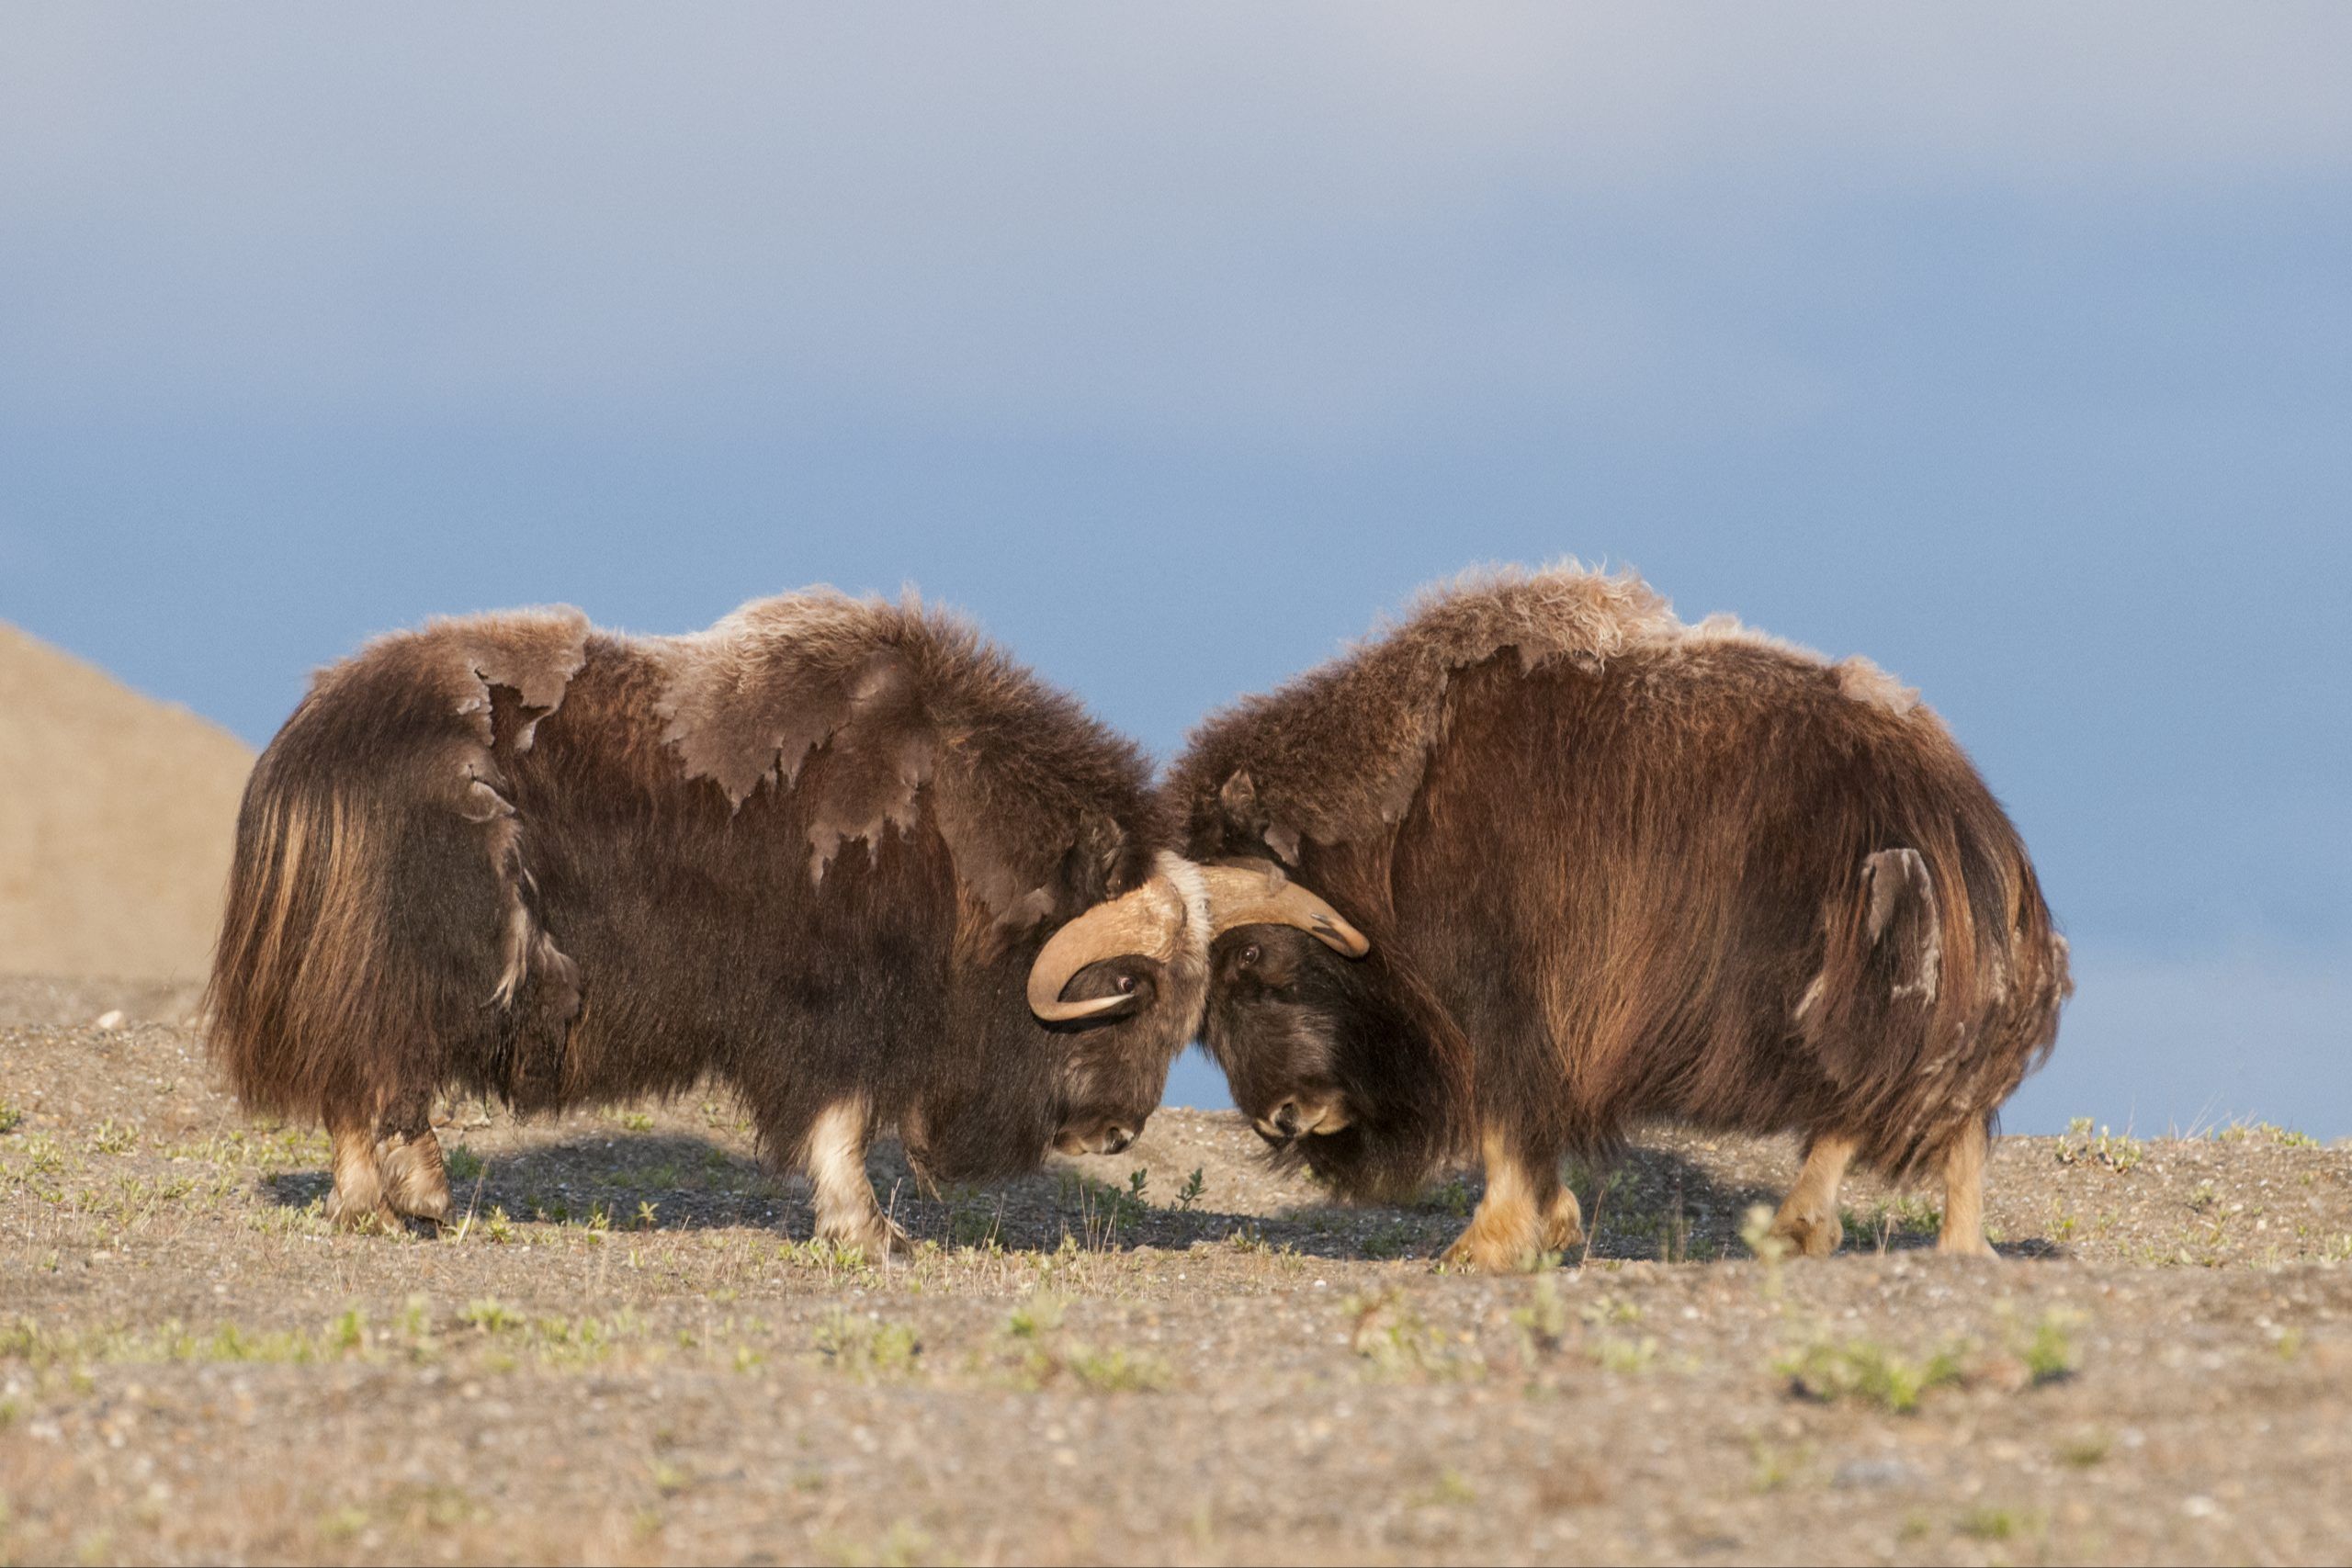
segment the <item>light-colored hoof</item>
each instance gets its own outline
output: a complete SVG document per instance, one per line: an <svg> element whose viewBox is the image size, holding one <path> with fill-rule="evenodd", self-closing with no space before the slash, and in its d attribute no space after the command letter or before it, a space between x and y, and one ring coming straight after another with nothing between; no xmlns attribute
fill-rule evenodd
<svg viewBox="0 0 2352 1568"><path fill-rule="evenodd" d="M379 1141L375 1149L378 1167L382 1175L385 1201L394 1212L437 1224L446 1223L452 1205L442 1153L436 1136L428 1129L413 1137L397 1134Z"/></svg>
<svg viewBox="0 0 2352 1568"><path fill-rule="evenodd" d="M1936 1248L1939 1253L1949 1256L1996 1258L1999 1256L1990 1245L1980 1236L1967 1239L1939 1236Z"/></svg>
<svg viewBox="0 0 2352 1568"><path fill-rule="evenodd" d="M1522 1234L1498 1234L1482 1229L1475 1224L1441 1256L1443 1265L1460 1270L1498 1274L1524 1272L1534 1267L1540 1253L1533 1236Z"/></svg>
<svg viewBox="0 0 2352 1568"><path fill-rule="evenodd" d="M911 1253L913 1243L897 1224L878 1215L866 1224L820 1224L815 1235L842 1250L860 1252L870 1263Z"/></svg>
<svg viewBox="0 0 2352 1568"><path fill-rule="evenodd" d="M325 1218L338 1229L356 1234L400 1234L404 1228L398 1214L379 1197L373 1200L356 1200L338 1187L328 1195L324 1210Z"/></svg>
<svg viewBox="0 0 2352 1568"><path fill-rule="evenodd" d="M1844 1235L1841 1222L1835 1213L1806 1213L1777 1216L1769 1235L1786 1243L1793 1252L1808 1257L1826 1257L1835 1253L1842 1244Z"/></svg>
<svg viewBox="0 0 2352 1568"><path fill-rule="evenodd" d="M1581 1223L1580 1209L1572 1193L1564 1192L1560 1201L1556 1201L1545 1218L1543 1243L1544 1250L1562 1255L1585 1244L1587 1237Z"/></svg>

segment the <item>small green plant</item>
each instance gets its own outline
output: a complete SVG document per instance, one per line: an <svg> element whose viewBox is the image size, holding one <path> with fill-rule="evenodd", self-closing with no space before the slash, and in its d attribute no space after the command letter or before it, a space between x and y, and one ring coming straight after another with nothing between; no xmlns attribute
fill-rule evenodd
<svg viewBox="0 0 2352 1568"><path fill-rule="evenodd" d="M452 1182L470 1182L483 1176L487 1162L461 1143L445 1153L445 1172Z"/></svg>
<svg viewBox="0 0 2352 1568"><path fill-rule="evenodd" d="M1392 1379L1456 1379L1478 1376L1485 1369L1475 1349L1455 1350L1443 1333L1427 1322L1399 1290L1392 1289L1369 1296L1349 1296L1340 1303L1342 1312L1353 1319L1349 1344L1377 1376Z"/></svg>
<svg viewBox="0 0 2352 1568"><path fill-rule="evenodd" d="M1866 1211L1841 1210L1841 1223L1849 1236L1873 1238L1879 1250L1883 1252L1898 1241L1918 1242L1935 1239L1941 1227L1940 1207L1919 1194L1903 1194L1894 1199L1880 1201Z"/></svg>
<svg viewBox="0 0 2352 1568"><path fill-rule="evenodd" d="M1149 1353L1131 1352L1117 1347L1100 1350L1080 1345L1070 1345L1060 1355L1061 1364L1082 1386L1098 1393L1156 1392L1168 1388L1173 1382L1172 1372L1164 1361Z"/></svg>
<svg viewBox="0 0 2352 1568"><path fill-rule="evenodd" d="M1001 1230L1002 1199L993 1199L976 1189L962 1186L948 1191L950 1240L959 1247L989 1247L998 1242Z"/></svg>
<svg viewBox="0 0 2352 1568"><path fill-rule="evenodd" d="M1196 1166L1177 1194L1176 1204L1181 1211L1189 1212L1193 1210L1204 1192L1204 1168Z"/></svg>
<svg viewBox="0 0 2352 1568"><path fill-rule="evenodd" d="M526 1323L524 1316L493 1298L483 1298L470 1303L458 1314L460 1321L487 1334L495 1334L520 1330Z"/></svg>
<svg viewBox="0 0 2352 1568"><path fill-rule="evenodd" d="M1061 1327L1067 1307L1067 1299L1054 1293L1041 1291L1034 1293L1009 1314L1005 1333L1016 1339L1037 1340Z"/></svg>
<svg viewBox="0 0 2352 1568"><path fill-rule="evenodd" d="M2218 1142L2230 1143L2260 1140L2288 1147L2314 1148L2322 1146L2317 1139L2307 1134L2266 1122L2238 1121L2220 1129L2213 1134Z"/></svg>
<svg viewBox="0 0 2352 1568"><path fill-rule="evenodd" d="M492 1294L481 1300L474 1300L459 1309L456 1319L470 1328L478 1328L484 1333L517 1333L526 1319Z"/></svg>
<svg viewBox="0 0 2352 1568"><path fill-rule="evenodd" d="M860 1316L844 1311L836 1313L815 1329L813 1339L818 1353L835 1369L864 1379L910 1374L915 1370L922 1348L912 1326L874 1316Z"/></svg>
<svg viewBox="0 0 2352 1568"><path fill-rule="evenodd" d="M1961 1532L1975 1540L1986 1541L2005 1541L2017 1535L2022 1527L2022 1520L2013 1509L1990 1506L1979 1506L1963 1514L1957 1524Z"/></svg>
<svg viewBox="0 0 2352 1568"><path fill-rule="evenodd" d="M1538 1275L1528 1306L1513 1310L1510 1317L1519 1331L1526 1359L1531 1360L1557 1352L1566 1338L1568 1324L1568 1313L1550 1275Z"/></svg>
<svg viewBox="0 0 2352 1568"><path fill-rule="evenodd" d="M1773 1230L1775 1212L1770 1205L1759 1203L1752 1205L1744 1213L1740 1229L1742 1242L1762 1265L1764 1273L1763 1294L1777 1304L1783 1291L1782 1267L1796 1249L1792 1241Z"/></svg>
<svg viewBox="0 0 2352 1568"><path fill-rule="evenodd" d="M2144 1156L2144 1145L2138 1139L2113 1134L2108 1126L2100 1125L2094 1137L2090 1118L2074 1118L2055 1154L2060 1165L2097 1165L2121 1175L2137 1168Z"/></svg>
<svg viewBox="0 0 2352 1568"><path fill-rule="evenodd" d="M1796 1480L1812 1462L1812 1450L1808 1447L1792 1450L1782 1448L1771 1442L1760 1433L1750 1433L1749 1439L1751 1461L1750 1488L1759 1495L1780 1491Z"/></svg>
<svg viewBox="0 0 2352 1568"><path fill-rule="evenodd" d="M483 1225L483 1233L486 1239L496 1245L505 1245L513 1242L514 1235L514 1224L503 1206L493 1206Z"/></svg>
<svg viewBox="0 0 2352 1568"><path fill-rule="evenodd" d="M347 1309L329 1324L326 1337L331 1348L347 1353L364 1352L366 1344L366 1330L364 1317L356 1307Z"/></svg>
<svg viewBox="0 0 2352 1568"><path fill-rule="evenodd" d="M116 1155L129 1153L137 1146L139 1136L134 1128L118 1125L111 1118L103 1121L91 1134L90 1142L93 1149L100 1154Z"/></svg>
<svg viewBox="0 0 2352 1568"><path fill-rule="evenodd" d="M1384 1260L1404 1256L1414 1238L1413 1232L1400 1221L1388 1220L1376 1223L1364 1233L1359 1244L1360 1249L1366 1258Z"/></svg>
<svg viewBox="0 0 2352 1568"><path fill-rule="evenodd" d="M2030 1385L2037 1386L2071 1377L2080 1362L2073 1334L2079 1322L2079 1315L2058 1309L2043 1314L2024 1335L2016 1351L2028 1371Z"/></svg>
<svg viewBox="0 0 2352 1568"><path fill-rule="evenodd" d="M2056 1450L2056 1458L2070 1468L2087 1469L2104 1461L2111 1450L2113 1439L2109 1434L2101 1429L2090 1429L2071 1436L2061 1441Z"/></svg>
<svg viewBox="0 0 2352 1568"><path fill-rule="evenodd" d="M0 1101L0 1136L15 1132L23 1122L25 1115L22 1110L11 1102Z"/></svg>
<svg viewBox="0 0 2352 1568"><path fill-rule="evenodd" d="M1457 1174L1432 1185L1422 1193L1416 1206L1459 1218L1467 1218L1476 1207L1476 1196L1466 1178Z"/></svg>
<svg viewBox="0 0 2352 1568"><path fill-rule="evenodd" d="M1913 1413L1927 1392L1964 1382L1962 1353L1959 1346L1942 1347L1919 1359L1869 1340L1819 1340L1776 1359L1774 1369L1796 1396L1822 1403L1858 1401L1896 1414Z"/></svg>
<svg viewBox="0 0 2352 1568"><path fill-rule="evenodd" d="M1622 1373L1642 1373L1651 1371L1656 1363L1660 1344L1655 1337L1644 1336L1636 1338L1616 1336L1600 1336L1592 1340L1589 1349L1596 1365L1608 1371Z"/></svg>

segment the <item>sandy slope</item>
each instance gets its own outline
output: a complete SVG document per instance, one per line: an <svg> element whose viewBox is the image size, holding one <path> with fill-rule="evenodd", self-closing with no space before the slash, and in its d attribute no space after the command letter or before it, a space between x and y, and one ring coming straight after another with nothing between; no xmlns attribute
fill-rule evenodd
<svg viewBox="0 0 2352 1568"><path fill-rule="evenodd" d="M158 980L198 976L208 962L228 863L237 803L253 755L240 739L185 709L143 696L95 668L15 628L0 623L0 973L102 974Z"/></svg>

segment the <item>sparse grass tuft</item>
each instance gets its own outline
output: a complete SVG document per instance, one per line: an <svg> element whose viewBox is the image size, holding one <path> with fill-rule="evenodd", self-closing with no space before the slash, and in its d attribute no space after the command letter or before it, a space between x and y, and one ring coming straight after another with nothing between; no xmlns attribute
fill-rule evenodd
<svg viewBox="0 0 2352 1568"><path fill-rule="evenodd" d="M1933 1240L1940 1231L1941 1216L1939 1206L1919 1194L1903 1194L1892 1200L1882 1200L1866 1211L1842 1209L1840 1221L1850 1238L1874 1238L1878 1250L1884 1251L1899 1241L1915 1243Z"/></svg>
<svg viewBox="0 0 2352 1568"><path fill-rule="evenodd" d="M2074 1469L2087 1469L2103 1462L2112 1449L2113 1438L2103 1429L2093 1428L2073 1435L2061 1441L2056 1450L2056 1458L2064 1464Z"/></svg>
<svg viewBox="0 0 2352 1568"><path fill-rule="evenodd" d="M1173 1384L1173 1374L1164 1360L1147 1352L1132 1352L1117 1347L1100 1350L1074 1343L1064 1349L1060 1358L1062 1366L1085 1388L1102 1393L1162 1391Z"/></svg>
<svg viewBox="0 0 2352 1568"><path fill-rule="evenodd" d="M2006 1541L2016 1536L2024 1527L2024 1521L2014 1509L1992 1506L1978 1506L1962 1516L1957 1527L1962 1533L1974 1540L1991 1542Z"/></svg>
<svg viewBox="0 0 2352 1568"><path fill-rule="evenodd" d="M1912 1414L1928 1391L1961 1383L1964 1378L1962 1347L1949 1344L1918 1359L1871 1340L1818 1340L1775 1359L1774 1372L1786 1380L1793 1395L1822 1403L1858 1401L1894 1414Z"/></svg>
<svg viewBox="0 0 2352 1568"><path fill-rule="evenodd" d="M2089 1118L2074 1118L2060 1141L2055 1156L2061 1165L2097 1165L2121 1175L2138 1168L2144 1156L2144 1145L2138 1139L2113 1134L2106 1125L2099 1126L2094 1137Z"/></svg>
<svg viewBox="0 0 2352 1568"><path fill-rule="evenodd" d="M2214 1134L2216 1141L2227 1144L2254 1141L2264 1142L2285 1147L2317 1148L2323 1146L2317 1139L2307 1134L2266 1122L2250 1122L2239 1121L2217 1130Z"/></svg>
<svg viewBox="0 0 2352 1568"><path fill-rule="evenodd" d="M493 1298L485 1298L469 1303L458 1314L460 1322L479 1329L487 1334L496 1334L519 1330L526 1324L524 1316Z"/></svg>
<svg viewBox="0 0 2352 1568"><path fill-rule="evenodd" d="M23 1123L25 1114L21 1109L10 1102L0 1101L0 1136L13 1133Z"/></svg>
<svg viewBox="0 0 2352 1568"><path fill-rule="evenodd" d="M1374 1374L1384 1379L1463 1380L1482 1376L1486 1369L1474 1346L1451 1344L1442 1332L1428 1323L1400 1290L1392 1289L1369 1296L1350 1296L1341 1303L1341 1311L1353 1320L1349 1341L1355 1353L1366 1361Z"/></svg>
<svg viewBox="0 0 2352 1568"><path fill-rule="evenodd" d="M2080 1315L2059 1308L2043 1314L2025 1335L2016 1352L2027 1370L2030 1385L2037 1386L2071 1377L2079 1364L2079 1354L2073 1335L2080 1321Z"/></svg>
<svg viewBox="0 0 2352 1568"><path fill-rule="evenodd" d="M841 1310L817 1327L812 1339L819 1354L831 1368L863 1379L910 1375L917 1368L922 1347L911 1325Z"/></svg>
<svg viewBox="0 0 2352 1568"><path fill-rule="evenodd" d="M446 1175L453 1182L469 1182L481 1177L486 1169L486 1162L465 1145L460 1144L445 1151L444 1160Z"/></svg>

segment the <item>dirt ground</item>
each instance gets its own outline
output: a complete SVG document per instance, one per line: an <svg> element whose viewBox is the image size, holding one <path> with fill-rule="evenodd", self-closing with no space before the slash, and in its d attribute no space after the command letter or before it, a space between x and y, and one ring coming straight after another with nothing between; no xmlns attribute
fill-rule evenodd
<svg viewBox="0 0 2352 1568"><path fill-rule="evenodd" d="M1433 1261L1476 1196L1472 1182L1444 1182L1411 1209L1342 1211L1260 1168L1251 1134L1231 1115L1164 1111L1124 1156L1066 1162L1004 1190L921 1195L889 1150L872 1168L920 1252L884 1268L813 1247L803 1193L756 1167L740 1113L722 1093L521 1125L469 1101L447 1108L462 1222L435 1237L340 1235L322 1224L324 1138L245 1120L217 1089L186 1020L186 988L0 981L0 1561L1227 1561L2341 1562L2352 1536L2352 1152L2258 1126L2191 1140L2007 1138L1991 1167L1989 1217L2001 1261L1946 1260L1926 1250L1933 1207L1862 1185L1849 1193L1848 1251L1826 1263L1758 1261L1739 1240L1745 1213L1794 1173L1792 1147L1659 1131L1608 1182L1577 1175L1598 1243L1556 1269L1501 1280L1436 1272Z"/></svg>

